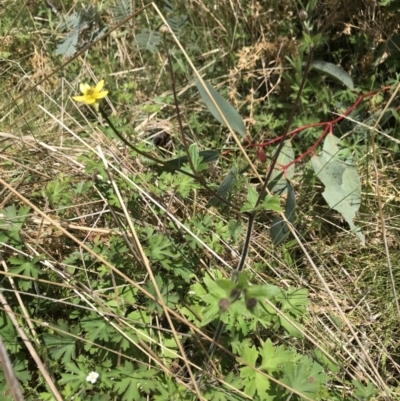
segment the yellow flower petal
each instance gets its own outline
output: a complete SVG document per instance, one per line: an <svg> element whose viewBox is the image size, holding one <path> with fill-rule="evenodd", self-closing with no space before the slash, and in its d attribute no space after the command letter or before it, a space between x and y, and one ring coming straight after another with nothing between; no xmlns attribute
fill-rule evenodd
<svg viewBox="0 0 400 401"><path fill-rule="evenodd" d="M99 99L106 97L108 93L108 91L104 91L100 92L96 94L96 98Z"/></svg>
<svg viewBox="0 0 400 401"><path fill-rule="evenodd" d="M86 101L86 97L84 96L73 96L72 98L76 101L80 102L84 102Z"/></svg>
<svg viewBox="0 0 400 401"><path fill-rule="evenodd" d="M80 86L80 90L84 95L87 90L87 89L91 88L89 87L91 86L86 83L81 83Z"/></svg>
<svg viewBox="0 0 400 401"><path fill-rule="evenodd" d="M96 99L92 98L90 98L86 97L85 103L89 105L91 105L95 103L96 101Z"/></svg>
<svg viewBox="0 0 400 401"><path fill-rule="evenodd" d="M104 80L100 80L96 86L95 89L98 92L100 92L104 85Z"/></svg>

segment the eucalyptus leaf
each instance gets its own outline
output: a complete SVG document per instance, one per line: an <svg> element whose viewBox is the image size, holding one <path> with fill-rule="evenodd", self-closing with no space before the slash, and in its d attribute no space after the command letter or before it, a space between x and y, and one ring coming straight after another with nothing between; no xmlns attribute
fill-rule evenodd
<svg viewBox="0 0 400 401"><path fill-rule="evenodd" d="M285 220L284 220L279 216L275 216L272 223L270 230L271 236L274 246L277 246L283 243L287 238L289 236L290 230ZM289 181L287 179L286 183L287 193L287 198L285 208L285 216L289 223L293 224L295 220L295 211L296 203L295 194L293 189Z"/></svg>
<svg viewBox="0 0 400 401"><path fill-rule="evenodd" d="M235 183L236 183L236 178L237 170L235 166L233 166L228 173L224 178L217 190L216 194L220 197L222 198L226 198L226 197L233 188ZM214 196L208 202L206 206L207 208L210 207L216 207L222 204L222 202L218 197Z"/></svg>
<svg viewBox="0 0 400 401"><path fill-rule="evenodd" d="M358 236L363 246L365 245L365 237L360 228L355 225L353 221L361 203L361 183L359 175L351 157L348 157L344 160L339 157L340 147L341 141L331 134L326 137L324 143L323 150L320 156L313 156L311 160L312 165L317 176L326 187L322 195L327 202L329 206L340 213L349 225L351 230Z"/></svg>
<svg viewBox="0 0 400 401"><path fill-rule="evenodd" d="M326 74L334 78L342 83L350 89L354 89L354 84L352 79L349 74L339 67L332 63L327 62L319 60L315 60L311 62L311 67L324 74Z"/></svg>
<svg viewBox="0 0 400 401"><path fill-rule="evenodd" d="M275 194L282 195L286 193L287 189L287 179L290 180L293 178L295 171L295 164L291 165L285 172L286 174L284 178L283 173L282 166L286 166L293 161L295 156L293 148L290 140L286 140L281 150L278 157L277 162L271 175L271 179L272 181L279 176L281 177L272 188L271 192ZM271 157L273 158L275 154L277 149L275 149L272 153Z"/></svg>
<svg viewBox="0 0 400 401"><path fill-rule="evenodd" d="M221 124L225 125L222 116L224 116L232 130L240 134L244 138L246 138L246 129L243 120L239 114L229 102L225 99L207 82L203 81L210 94L213 97L211 99L204 87L202 82L195 77L195 82L201 96L206 105L209 110L213 115ZM219 110L215 107L212 99L213 98L219 109Z"/></svg>

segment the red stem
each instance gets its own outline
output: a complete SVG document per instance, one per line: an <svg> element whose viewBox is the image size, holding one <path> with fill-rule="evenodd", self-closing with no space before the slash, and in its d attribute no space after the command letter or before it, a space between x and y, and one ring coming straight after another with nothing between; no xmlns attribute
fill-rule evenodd
<svg viewBox="0 0 400 401"><path fill-rule="evenodd" d="M366 98L376 95L377 93L391 89L391 86L387 86L378 90L363 94L360 93L357 99L352 106L349 107L345 112L334 119L330 121L311 124L306 125L295 129L289 132L286 137L291 137L292 140L298 133L310 128L317 127L325 127L323 132L319 138L315 142L308 150L300 155L292 161L286 166L280 166L285 173L290 166L297 163L310 154L315 154L315 149L326 136L329 133L333 133L333 126L343 120L347 116ZM274 143L282 140L282 136L280 136L262 143L256 144L251 143L246 146L246 148L253 147L263 148L268 146Z"/></svg>

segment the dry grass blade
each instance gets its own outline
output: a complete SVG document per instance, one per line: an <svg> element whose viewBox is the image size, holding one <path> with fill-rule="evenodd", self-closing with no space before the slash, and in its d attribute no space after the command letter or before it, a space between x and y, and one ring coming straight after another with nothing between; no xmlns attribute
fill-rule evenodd
<svg viewBox="0 0 400 401"><path fill-rule="evenodd" d="M388 244L385 219L383 209L382 199L381 195L379 175L378 167L377 152L375 138L375 133L381 119L395 98L400 88L400 84L398 84L391 97L385 106L375 124L371 129L371 135L372 149L374 164L375 175L376 183L377 199L379 207L379 213L382 233L385 250L387 265L390 277L392 287L393 295L396 307L398 320L400 320L400 307L398 297L398 291L396 290L396 286L391 260Z"/></svg>
<svg viewBox="0 0 400 401"><path fill-rule="evenodd" d="M7 351L0 336L0 364L5 375L7 383L8 383L9 391L15 401L25 401L21 391L20 386L13 369L11 361L7 353Z"/></svg>

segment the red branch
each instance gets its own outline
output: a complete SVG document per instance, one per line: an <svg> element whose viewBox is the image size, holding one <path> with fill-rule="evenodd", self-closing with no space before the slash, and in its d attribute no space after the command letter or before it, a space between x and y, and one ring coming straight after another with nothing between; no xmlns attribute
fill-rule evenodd
<svg viewBox="0 0 400 401"><path fill-rule="evenodd" d="M359 94L357 99L352 106L351 106L342 114L334 119L330 121L310 124L297 128L287 134L289 135L285 136L292 139L296 137L298 133L310 128L317 127L325 127L321 135L309 149L290 162L289 164L284 166L282 165L280 166L285 173L290 166L297 163L303 159L308 155L315 154L315 149L327 135L328 133L332 133L334 125L340 122L347 116L366 98L371 97L377 94L377 93L391 89L391 86L387 86L383 88L364 94ZM267 147L274 143L278 142L282 140L282 136L280 136L275 138L259 144L254 144L250 143L245 147L256 147L260 149Z"/></svg>

